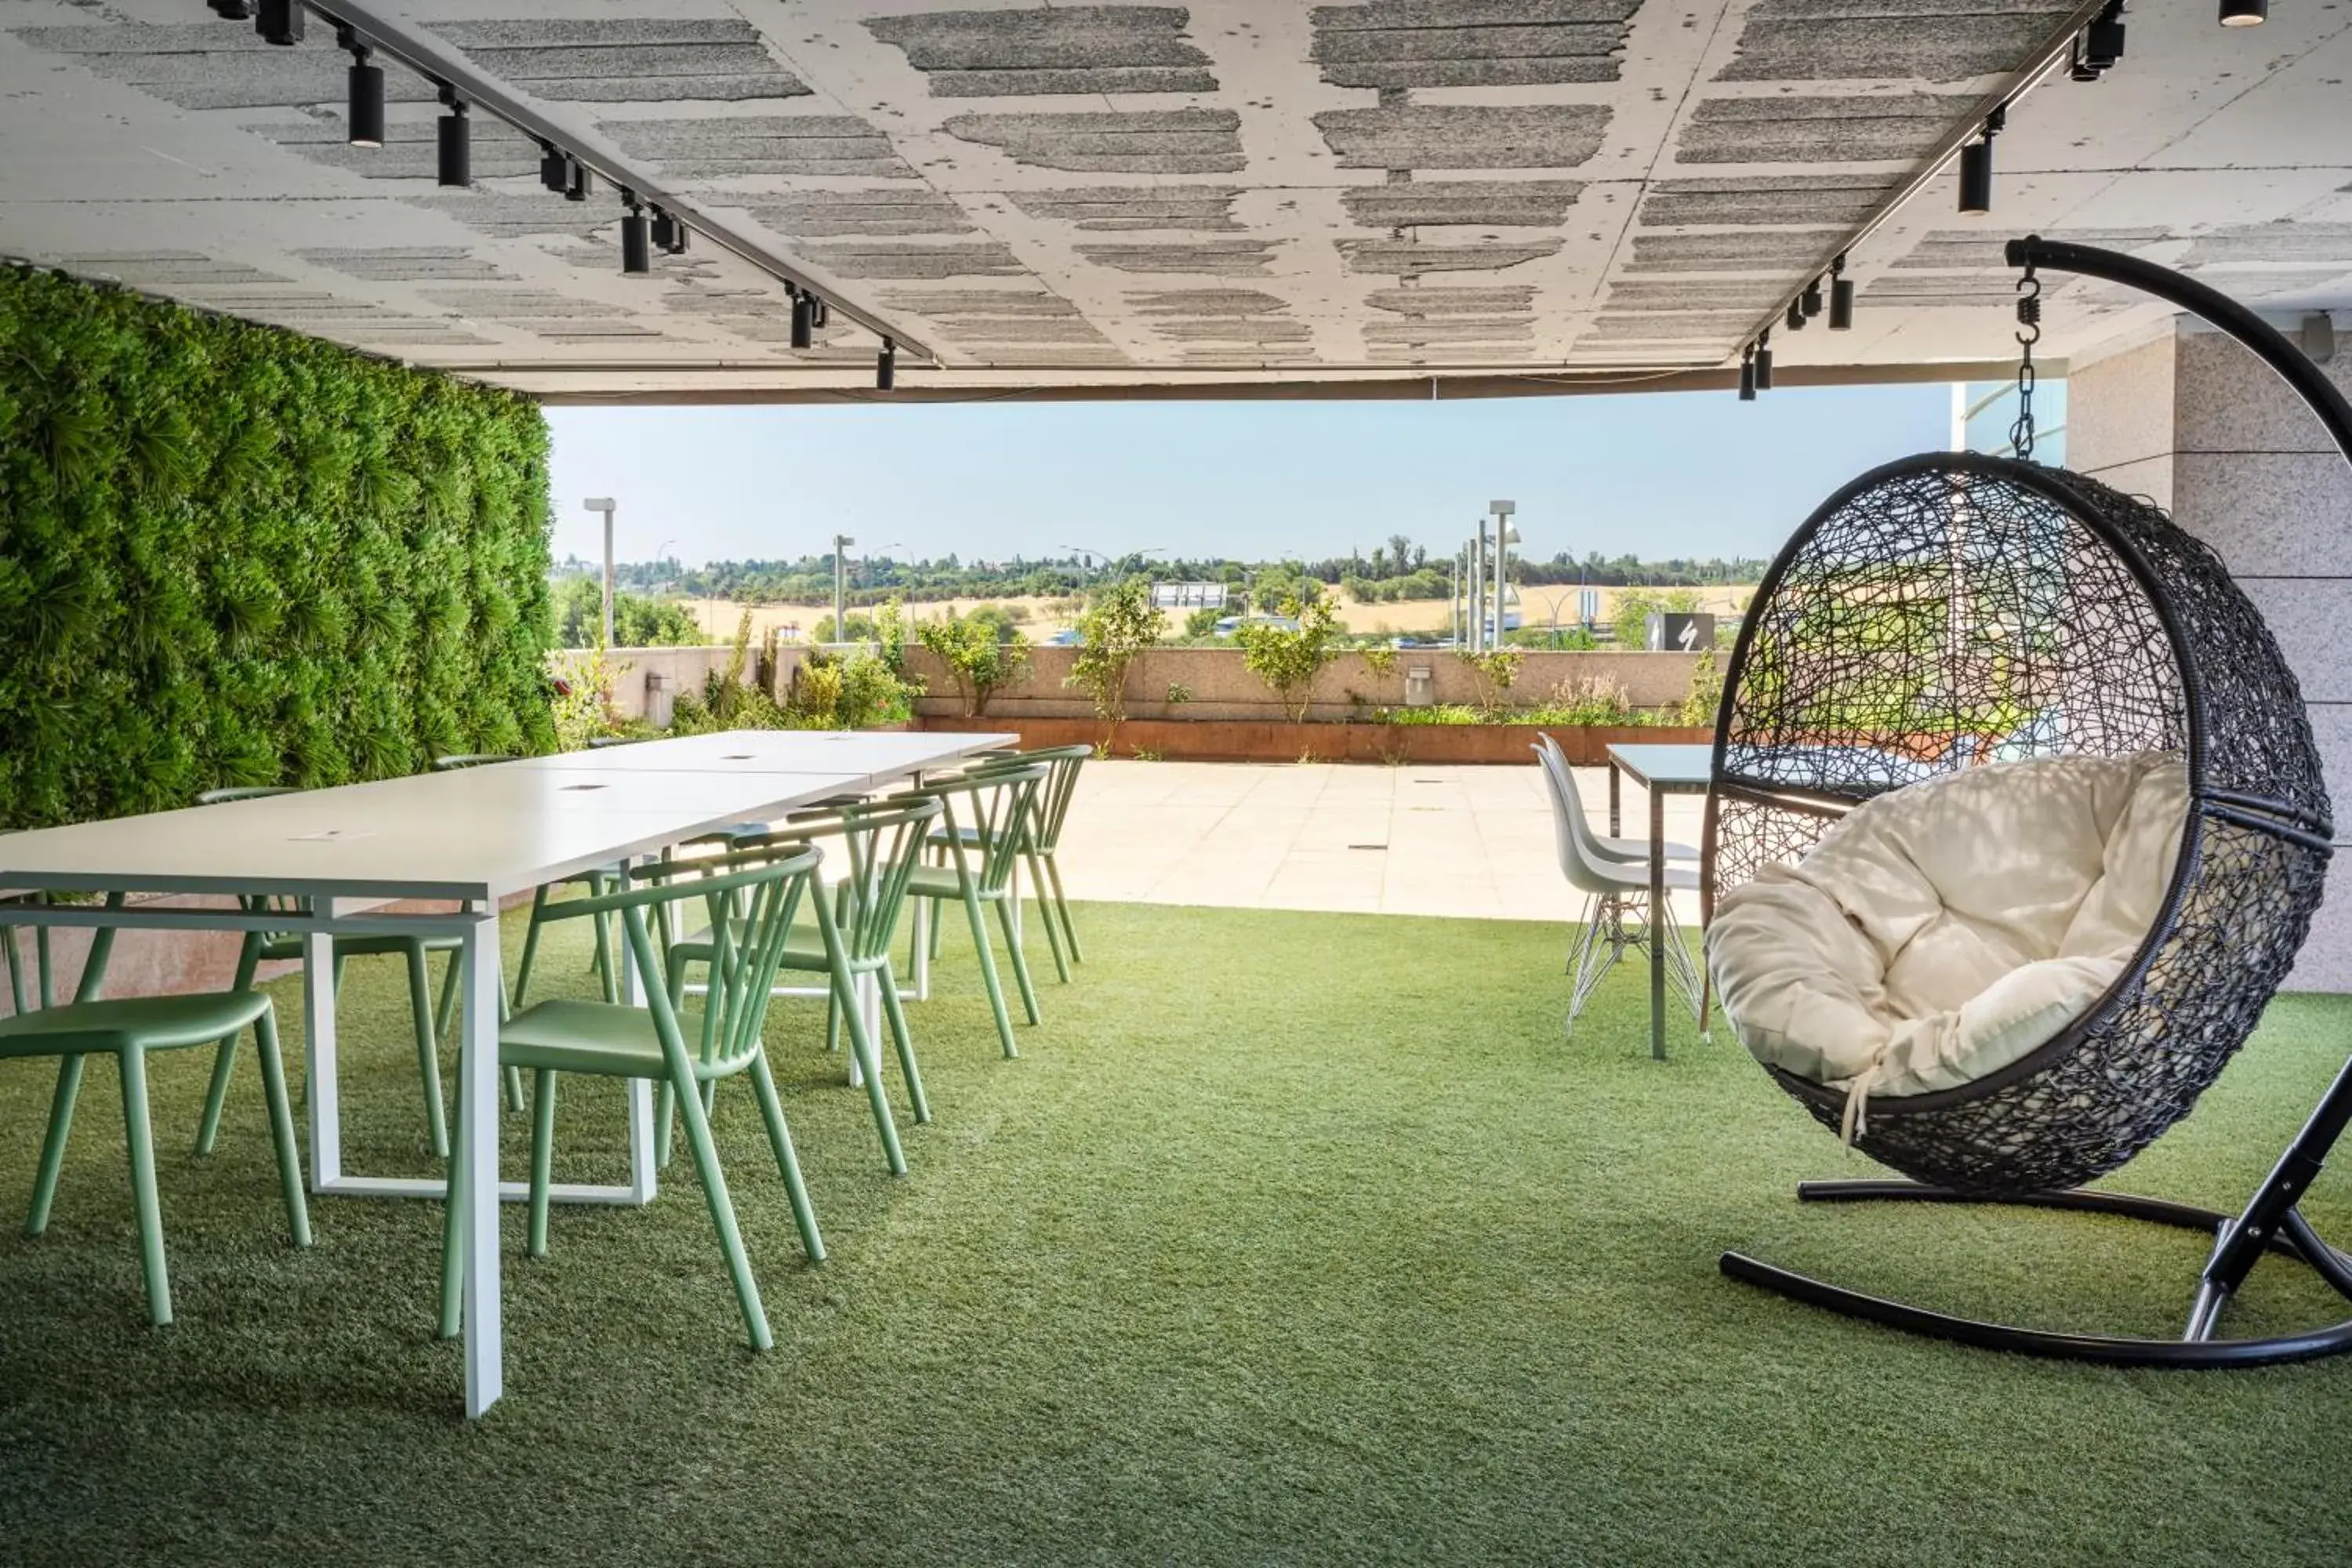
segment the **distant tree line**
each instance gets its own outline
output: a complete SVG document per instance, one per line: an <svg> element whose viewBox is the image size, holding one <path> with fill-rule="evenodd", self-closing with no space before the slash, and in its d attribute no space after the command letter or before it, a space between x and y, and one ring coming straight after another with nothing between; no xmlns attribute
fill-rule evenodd
<svg viewBox="0 0 2352 1568"><path fill-rule="evenodd" d="M1338 587L1360 603L1444 599L1450 590L1453 562L1402 535L1392 535L1369 550L1340 557L1246 562L1224 558L1080 560L1074 556L967 563L955 554L914 561L849 554L847 596L854 605L873 605L895 597L915 603L960 598L1058 597L1077 595L1104 583L1139 576L1150 582L1215 582L1226 584L1237 606L1245 587L1252 608L1272 612L1288 600L1311 598L1321 587ZM720 561L688 570L674 560L619 563L615 584L636 593L795 605L830 605L834 591L834 557L824 552L791 559ZM1532 585L1586 584L1603 586L1715 585L1756 583L1768 564L1761 557L1645 559L1591 552L1580 560L1562 551L1548 558L1513 555L1507 571L1513 582ZM601 576L598 565L573 557L557 566L556 575Z"/></svg>

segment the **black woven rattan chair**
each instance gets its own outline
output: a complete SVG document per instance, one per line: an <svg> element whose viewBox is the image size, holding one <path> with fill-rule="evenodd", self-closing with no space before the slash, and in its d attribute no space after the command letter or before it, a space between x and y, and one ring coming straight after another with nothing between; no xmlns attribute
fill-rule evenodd
<svg viewBox="0 0 2352 1568"><path fill-rule="evenodd" d="M2079 475L2007 458L1936 452L1878 468L1832 497L1792 537L1759 587L1726 675L1702 856L1707 903L1770 863L1798 857L1845 812L1881 795L1992 760L2169 751L2186 762L2191 805L2171 884L2158 917L2125 973L2073 1025L2028 1055L1973 1083L1928 1094L1874 1098L1857 1147L1914 1180L1806 1184L1803 1198L2002 1202L2102 1211L2215 1230L2221 1240L2179 1342L2052 1334L1947 1316L1850 1291L1731 1253L1725 1272L1832 1309L1910 1330L1999 1348L2137 1364L2243 1364L2352 1349L2352 1326L2269 1340L2213 1340L2220 1308L2265 1247L2284 1247L2352 1296L2352 1267L2309 1231L2292 1205L2352 1111L2352 1068L2313 1123L2334 1122L2315 1148L2309 1130L2242 1218L2079 1186L2116 1170L2186 1114L2245 1040L2291 966L2322 897L2333 832L2320 763L2297 683L2259 615L2213 552L2152 506ZM2229 300L2132 258L2028 239L2011 258L2129 281L2207 316L2289 375L2342 440L2352 436L2352 408L2326 403L2273 354L2294 353ZM1843 1091L1769 1068L1780 1085L1832 1131L1840 1128Z"/></svg>

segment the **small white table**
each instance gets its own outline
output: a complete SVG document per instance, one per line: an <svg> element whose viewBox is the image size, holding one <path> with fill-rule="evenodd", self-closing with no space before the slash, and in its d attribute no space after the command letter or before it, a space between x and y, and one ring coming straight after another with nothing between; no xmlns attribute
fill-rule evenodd
<svg viewBox="0 0 2352 1568"><path fill-rule="evenodd" d="M498 1181L499 912L502 900L744 821L777 816L834 794L866 790L1017 740L1007 733L752 732L700 736L0 836L0 889L291 896L310 900L309 913L247 913L245 909L68 906L10 911L14 923L288 931L303 936L312 1189L344 1195L443 1197L444 1182L356 1176L341 1171L331 944L337 933L393 932L456 937L462 978L457 1157L470 1179L462 1215L466 1412L480 1415L502 1393L497 1203L524 1194ZM568 1202L646 1202L655 1193L651 1088L638 1083L630 1093L631 1183L619 1187L557 1186L553 1195ZM446 905L445 911L387 910L402 900ZM735 760L745 754L768 763L755 771Z"/></svg>

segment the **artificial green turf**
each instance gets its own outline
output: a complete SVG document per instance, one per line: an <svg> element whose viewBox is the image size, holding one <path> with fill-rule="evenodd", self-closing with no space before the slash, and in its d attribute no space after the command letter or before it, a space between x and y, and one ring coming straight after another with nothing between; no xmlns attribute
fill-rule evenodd
<svg viewBox="0 0 2352 1568"><path fill-rule="evenodd" d="M778 1347L751 1354L684 1160L651 1210L558 1209L548 1258L520 1258L521 1214L507 1213L507 1399L478 1425L458 1420L459 1355L432 1340L438 1211L421 1204L317 1199L313 1251L287 1247L249 1061L214 1158L188 1153L206 1065L195 1053L157 1065L155 1108L179 1322L157 1332L143 1321L111 1068L94 1067L50 1235L0 1237L0 1560L17 1562L1725 1563L2343 1563L2352 1531L2352 1360L2232 1374L2126 1373L2009 1359L1863 1328L1721 1279L1714 1258L1727 1244L1959 1310L2019 1313L2050 1326L2172 1332L2204 1250L2198 1237L2093 1217L1972 1211L1799 1211L1794 1180L1868 1170L1780 1095L1733 1044L1701 1045L1682 1019L1665 1065L1648 1060L1639 979L1612 975L1572 1041L1560 1037L1562 932L1533 924L1081 905L1089 963L1063 988L1038 951L1046 1022L1002 1061L966 955L913 1013L938 1121L907 1132L910 1176L887 1178L864 1105L815 1047L814 1006L778 1005L773 1053L832 1257L805 1266L744 1084L724 1087L717 1125ZM2230 1206L2256 1181L2343 1058L2352 1004L2290 996L2192 1119L2126 1173L2134 1189ZM421 1126L395 965L356 963L345 1014L348 1166L422 1169ZM588 1085L562 1099L558 1177L611 1179L623 1158L617 1092ZM28 1190L50 1079L43 1065L0 1062L0 1194ZM2247 1333L2327 1319L2331 1300L2294 1268L2266 1262L2229 1325ZM2352 1234L2352 1198L2330 1174L2305 1205L2322 1229Z"/></svg>

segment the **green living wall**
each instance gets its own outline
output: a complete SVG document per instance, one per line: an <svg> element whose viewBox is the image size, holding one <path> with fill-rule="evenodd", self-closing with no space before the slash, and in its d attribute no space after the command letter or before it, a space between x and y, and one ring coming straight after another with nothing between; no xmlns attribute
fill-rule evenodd
<svg viewBox="0 0 2352 1568"><path fill-rule="evenodd" d="M187 805L208 786L280 783L310 787L411 773L449 751L543 751L552 744L544 659L549 642L546 424L530 400L379 361L311 338L217 318L22 268L0 266L0 829Z"/></svg>

